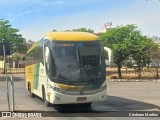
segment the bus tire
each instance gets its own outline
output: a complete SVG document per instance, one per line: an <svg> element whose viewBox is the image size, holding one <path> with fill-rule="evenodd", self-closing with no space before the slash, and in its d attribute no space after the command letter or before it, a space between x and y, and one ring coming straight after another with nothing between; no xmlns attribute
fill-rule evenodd
<svg viewBox="0 0 160 120"><path fill-rule="evenodd" d="M84 103L84 106L87 107L91 107L91 104L93 103Z"/></svg>
<svg viewBox="0 0 160 120"><path fill-rule="evenodd" d="M31 85L32 84L28 83L28 88L29 94L32 98L36 96L31 92Z"/></svg>
<svg viewBox="0 0 160 120"><path fill-rule="evenodd" d="M42 88L42 97L43 101L47 107L50 107L51 105L46 99L46 95L44 85Z"/></svg>

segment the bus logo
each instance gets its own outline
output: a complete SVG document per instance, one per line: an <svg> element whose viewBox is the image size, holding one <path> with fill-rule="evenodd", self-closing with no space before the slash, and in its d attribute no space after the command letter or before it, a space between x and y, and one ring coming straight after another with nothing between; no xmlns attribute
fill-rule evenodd
<svg viewBox="0 0 160 120"><path fill-rule="evenodd" d="M84 91L83 88L80 92L80 95L84 95Z"/></svg>

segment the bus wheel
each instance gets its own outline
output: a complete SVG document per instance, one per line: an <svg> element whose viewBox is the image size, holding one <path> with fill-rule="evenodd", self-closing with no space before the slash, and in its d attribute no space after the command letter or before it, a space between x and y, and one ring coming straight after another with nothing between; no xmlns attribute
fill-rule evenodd
<svg viewBox="0 0 160 120"><path fill-rule="evenodd" d="M29 93L32 98L36 96L31 92L31 85L32 84L28 83L28 89Z"/></svg>
<svg viewBox="0 0 160 120"><path fill-rule="evenodd" d="M43 101L47 107L50 107L51 105L46 99L46 95L44 87L42 89L42 95L43 99L42 97Z"/></svg>
<svg viewBox="0 0 160 120"><path fill-rule="evenodd" d="M91 107L91 104L93 103L84 103L85 107Z"/></svg>

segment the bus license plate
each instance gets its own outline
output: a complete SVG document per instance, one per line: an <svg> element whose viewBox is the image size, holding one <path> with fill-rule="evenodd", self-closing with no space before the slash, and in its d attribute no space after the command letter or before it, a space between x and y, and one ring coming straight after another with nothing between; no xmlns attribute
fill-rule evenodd
<svg viewBox="0 0 160 120"><path fill-rule="evenodd" d="M88 99L85 97L79 97L78 96L77 101L86 101Z"/></svg>

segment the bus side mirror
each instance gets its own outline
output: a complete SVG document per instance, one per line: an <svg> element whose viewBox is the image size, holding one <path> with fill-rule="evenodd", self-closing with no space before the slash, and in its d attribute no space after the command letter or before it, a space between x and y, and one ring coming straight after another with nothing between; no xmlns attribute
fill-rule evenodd
<svg viewBox="0 0 160 120"><path fill-rule="evenodd" d="M46 47L45 52L45 57L46 63L49 63L49 58L50 52L48 47Z"/></svg>

